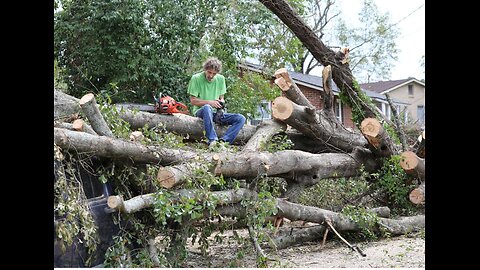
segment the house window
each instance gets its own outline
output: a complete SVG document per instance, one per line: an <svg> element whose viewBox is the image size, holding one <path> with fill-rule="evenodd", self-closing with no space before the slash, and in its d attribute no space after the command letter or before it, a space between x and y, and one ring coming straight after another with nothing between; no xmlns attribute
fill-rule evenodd
<svg viewBox="0 0 480 270"><path fill-rule="evenodd" d="M413 94L413 85L408 85L408 94L409 96L413 96L414 92Z"/></svg>
<svg viewBox="0 0 480 270"><path fill-rule="evenodd" d="M338 119L340 123L344 123L343 122L342 105L340 99L336 99L335 105L334 108L336 118Z"/></svg>
<svg viewBox="0 0 480 270"><path fill-rule="evenodd" d="M256 125L260 123L265 119L271 119L271 102L264 100L263 100L259 106L257 108L257 114L256 116L251 122L252 125Z"/></svg>
<svg viewBox="0 0 480 270"><path fill-rule="evenodd" d="M417 108L417 115L418 121L420 125L424 125L425 123L425 107L422 105L418 105Z"/></svg>

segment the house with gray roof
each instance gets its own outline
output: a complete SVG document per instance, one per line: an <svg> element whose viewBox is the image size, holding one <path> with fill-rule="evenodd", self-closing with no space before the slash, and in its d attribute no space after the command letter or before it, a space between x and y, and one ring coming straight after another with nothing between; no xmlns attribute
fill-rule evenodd
<svg viewBox="0 0 480 270"><path fill-rule="evenodd" d="M319 91L323 91L323 84L322 77L308 74L304 74L292 71L288 71L290 76L305 96L316 108L321 109L323 108L322 96ZM347 105L342 103L338 95L340 91L335 83L332 80L332 90L334 94L334 110L338 120L346 127L354 129L356 128L352 120L352 115L351 108ZM385 95L362 87L362 89L373 101L382 113L389 119L392 117L390 107ZM397 112L402 113L402 118L407 119L406 109L409 105L409 103L391 96L392 101L395 105L397 109ZM251 63L243 63L238 65L240 69L263 73L262 67ZM262 113L263 119L271 117L268 114ZM255 125L255 120L251 122ZM273 84L274 77L272 77L272 82ZM271 108L271 105L265 104Z"/></svg>
<svg viewBox="0 0 480 270"><path fill-rule="evenodd" d="M399 80L383 81L371 83L360 84L360 87L365 90L371 91L383 95L388 93L390 97L403 102L408 103L406 114L405 123L412 124L422 128L425 126L425 83L414 78L410 77L410 78Z"/></svg>

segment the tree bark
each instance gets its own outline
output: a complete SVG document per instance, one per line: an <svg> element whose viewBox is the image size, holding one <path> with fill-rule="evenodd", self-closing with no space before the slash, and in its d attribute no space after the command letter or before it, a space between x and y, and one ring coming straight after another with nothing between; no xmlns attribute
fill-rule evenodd
<svg viewBox="0 0 480 270"><path fill-rule="evenodd" d="M268 120L270 121L265 121L258 125L256 131L253 136L251 136L246 145L243 147L242 152L248 152L259 151L262 146L271 140L272 136L282 131L285 131L287 127L285 123L279 121L273 120Z"/></svg>
<svg viewBox="0 0 480 270"><path fill-rule="evenodd" d="M314 241L324 236L325 231L326 227L322 225L317 225L308 227L295 229L290 227L289 231L278 236L273 238L272 240L275 245L276 249L282 249L298 244L302 244L309 241ZM367 209L367 212L371 212L376 214L380 217L386 218L390 217L390 209L387 207L379 207L377 208Z"/></svg>
<svg viewBox="0 0 480 270"><path fill-rule="evenodd" d="M336 121L329 118L321 113L317 113L307 107L298 105L284 97L277 97L272 104L272 113L274 118L282 121L298 130L307 136L321 141L330 149L336 152L350 152L356 147L366 147L368 144L365 138L360 134L345 129L342 125L338 125Z"/></svg>
<svg viewBox="0 0 480 270"><path fill-rule="evenodd" d="M137 196L128 200L123 200L122 196L109 196L108 198L107 205L112 209L124 213L134 213L146 208L150 207L154 204L155 200L155 193L146 194ZM237 190L216 191L212 192L208 195L218 200L217 205L221 205L234 204L239 202L244 199L252 198L256 196L255 192L248 189L241 188ZM176 196L173 198L173 202L177 202L182 199L188 199L195 198L195 190L178 190L171 192Z"/></svg>
<svg viewBox="0 0 480 270"><path fill-rule="evenodd" d="M88 93L81 98L79 102L80 106L91 124L93 129L97 134L101 136L114 137L112 132L108 126L96 103L94 95L92 93Z"/></svg>
<svg viewBox="0 0 480 270"><path fill-rule="evenodd" d="M127 159L135 162L142 163L158 164L167 165L173 163L177 163L183 160L196 157L196 153L181 150L160 148L159 147L145 146L141 144L121 140L103 136L92 135L87 133L77 132L59 128L54 128L54 143L62 149L71 150L78 153L87 153L94 155L118 159Z"/></svg>
<svg viewBox="0 0 480 270"><path fill-rule="evenodd" d="M54 89L54 120L65 121L72 118L72 116L78 114L81 110L79 103L79 99L64 93L60 90Z"/></svg>
<svg viewBox="0 0 480 270"><path fill-rule="evenodd" d="M293 221L296 220L302 220L321 224L328 218L331 220L337 231L358 231L362 228L357 224L351 220L345 215L315 207L301 205L282 200L277 198L277 207L278 211L277 215L285 217ZM419 216L407 217L403 217L399 219L379 218L379 225L381 225L385 231L395 235L405 234L405 233L418 231L425 228L425 215L417 215Z"/></svg>

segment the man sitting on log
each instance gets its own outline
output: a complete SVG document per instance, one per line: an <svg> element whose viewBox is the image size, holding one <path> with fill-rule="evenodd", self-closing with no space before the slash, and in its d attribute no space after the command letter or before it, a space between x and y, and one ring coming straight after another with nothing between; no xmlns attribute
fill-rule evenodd
<svg viewBox="0 0 480 270"><path fill-rule="evenodd" d="M222 67L221 61L214 57L209 57L203 64L203 71L193 75L190 80L187 91L190 96L190 101L193 106L193 114L197 117L202 118L204 122L204 127L209 147L213 147L219 139L214 128L214 119L218 125L231 125L225 133L219 140L227 143L232 144L244 124L246 119L242 114L234 113L227 113L219 110L224 108L225 101L224 96L226 89L225 77L220 74ZM216 115L224 113L219 117Z"/></svg>

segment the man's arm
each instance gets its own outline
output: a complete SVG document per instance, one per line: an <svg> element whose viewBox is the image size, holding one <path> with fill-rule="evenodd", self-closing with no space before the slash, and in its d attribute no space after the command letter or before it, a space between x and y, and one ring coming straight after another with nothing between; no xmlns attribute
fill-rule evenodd
<svg viewBox="0 0 480 270"><path fill-rule="evenodd" d="M220 108L222 107L220 103L216 100L204 100L194 96L190 95L190 100L191 104L196 106L201 107L207 104L215 108ZM224 101L223 100L223 96L224 95L220 96L220 100Z"/></svg>

